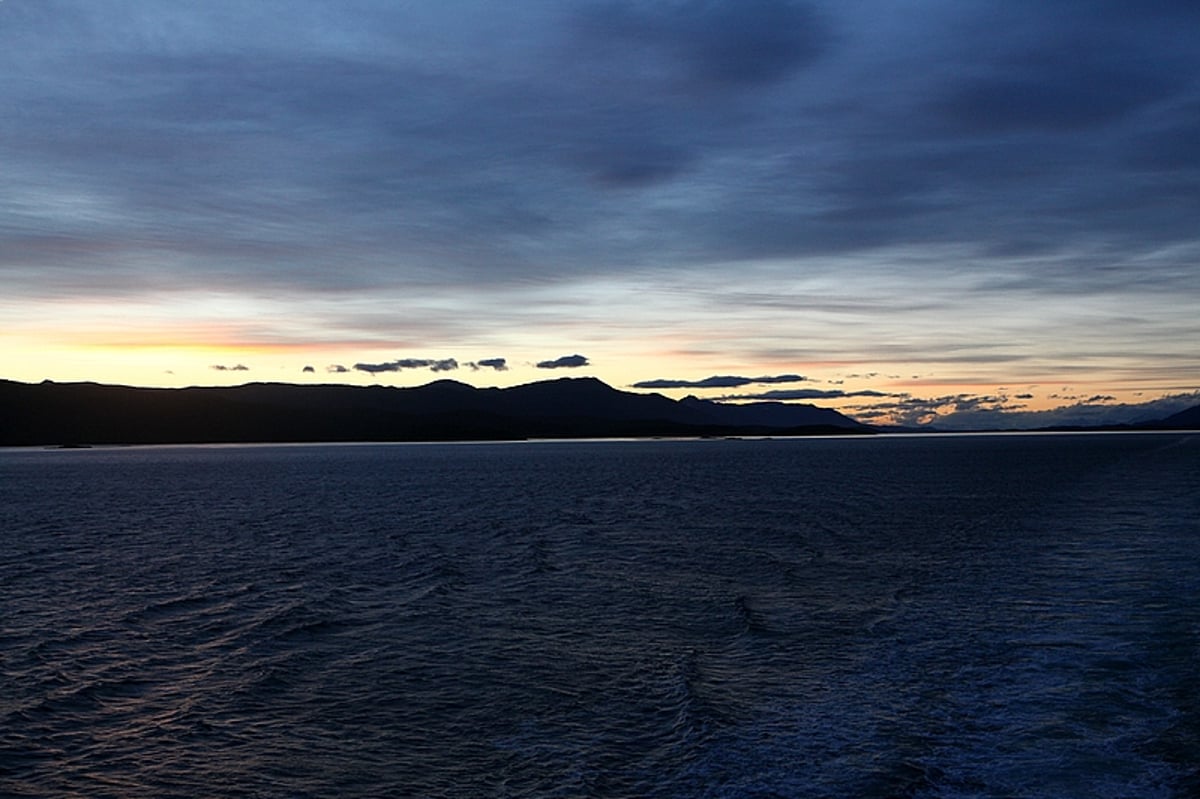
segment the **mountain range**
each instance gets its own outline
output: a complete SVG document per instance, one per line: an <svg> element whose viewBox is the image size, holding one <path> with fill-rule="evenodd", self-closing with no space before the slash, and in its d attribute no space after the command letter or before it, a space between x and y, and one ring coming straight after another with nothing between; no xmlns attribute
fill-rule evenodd
<svg viewBox="0 0 1200 799"><path fill-rule="evenodd" d="M724 403L690 397L676 401L661 395L620 391L594 378L563 378L503 388L478 388L448 379L413 388L252 383L231 387L145 388L83 382L30 384L0 379L0 446L287 442L500 440L536 438L583 438L768 435L775 436L918 431L922 429L872 428L826 407L784 402ZM1044 429L1200 430L1200 405L1159 420L1103 427Z"/></svg>
<svg viewBox="0 0 1200 799"><path fill-rule="evenodd" d="M1200 429L1200 404L1174 414L1156 422L1152 422L1150 426L1163 429Z"/></svg>
<svg viewBox="0 0 1200 799"><path fill-rule="evenodd" d="M872 432L869 428L833 410L807 405L776 402L725 404L690 397L676 401L660 395L619 391L594 378L564 378L504 388L478 388L446 379L413 388L252 383L234 387L141 388L90 383L24 383L0 380L0 446L52 445L362 441L496 440L534 438L835 434Z"/></svg>

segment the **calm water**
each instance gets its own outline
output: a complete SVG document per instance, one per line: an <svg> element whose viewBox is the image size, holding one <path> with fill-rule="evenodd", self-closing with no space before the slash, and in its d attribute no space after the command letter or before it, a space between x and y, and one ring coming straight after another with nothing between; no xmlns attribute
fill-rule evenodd
<svg viewBox="0 0 1200 799"><path fill-rule="evenodd" d="M1200 786L1200 435L1128 435L275 447L194 447L67 451L0 451L0 795L7 797L1194 797Z"/></svg>

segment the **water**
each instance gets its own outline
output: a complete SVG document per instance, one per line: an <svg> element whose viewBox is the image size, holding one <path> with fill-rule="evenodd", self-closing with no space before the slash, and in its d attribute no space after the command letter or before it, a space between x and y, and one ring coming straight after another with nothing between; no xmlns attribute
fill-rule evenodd
<svg viewBox="0 0 1200 799"><path fill-rule="evenodd" d="M7 797L1191 797L1200 792L1200 437L1184 434L353 446L215 447L0 451L0 795Z"/></svg>

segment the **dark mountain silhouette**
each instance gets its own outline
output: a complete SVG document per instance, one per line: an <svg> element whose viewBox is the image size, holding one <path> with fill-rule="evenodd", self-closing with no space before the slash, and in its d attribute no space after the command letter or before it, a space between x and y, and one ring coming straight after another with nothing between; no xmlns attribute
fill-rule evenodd
<svg viewBox="0 0 1200 799"><path fill-rule="evenodd" d="M692 398L676 401L657 394L621 392L593 378L565 378L512 387L479 389L447 379L414 388L254 383L233 387L157 389L82 383L22 383L0 380L0 445L35 445L520 439L534 437L602 437L732 435L785 435L866 432L870 429L830 409L771 402L731 405Z"/></svg>
<svg viewBox="0 0 1200 799"><path fill-rule="evenodd" d="M1200 404L1176 413L1161 419L1148 419L1136 422L1086 426L1076 425L1047 427L1038 429L1055 432L1108 431L1200 430Z"/></svg>
<svg viewBox="0 0 1200 799"><path fill-rule="evenodd" d="M1176 413L1150 425L1156 428L1165 429L1192 430L1200 430L1200 404Z"/></svg>

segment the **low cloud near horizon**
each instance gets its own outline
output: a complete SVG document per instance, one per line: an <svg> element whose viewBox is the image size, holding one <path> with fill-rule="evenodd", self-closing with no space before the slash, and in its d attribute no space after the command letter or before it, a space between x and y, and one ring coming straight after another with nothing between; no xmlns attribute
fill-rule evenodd
<svg viewBox="0 0 1200 799"><path fill-rule="evenodd" d="M802 382L807 381L806 377L794 373L774 376L747 377L728 375L716 375L698 380L674 379L661 378L642 381L632 384L632 388L657 389L696 388L734 388L756 384L780 384Z"/></svg>
<svg viewBox="0 0 1200 799"><path fill-rule="evenodd" d="M588 358L578 354L563 356L556 359L541 361L536 364L536 368L543 369L572 368L586 367L590 365Z"/></svg>
<svg viewBox="0 0 1200 799"><path fill-rule="evenodd" d="M221 365L211 365L211 369L218 371L235 371L240 372L245 371L249 371L249 368L243 364L238 364L233 366Z"/></svg>
<svg viewBox="0 0 1200 799"><path fill-rule="evenodd" d="M439 372L457 370L459 365L456 359L452 358L439 360L406 358L382 363L356 363L352 369L372 374L394 372L412 369L428 368L434 372Z"/></svg>
<svg viewBox="0 0 1200 799"><path fill-rule="evenodd" d="M896 395L896 401L860 406L846 409L849 415L868 423L880 419L891 419L895 424L917 427L925 426L948 431L988 429L1007 430L1054 427L1120 425L1159 420L1200 404L1200 391L1166 395L1143 403L1113 403L1111 397L1096 396L1051 409L1030 411L1023 404L1011 402L1007 395L973 395L963 394L926 398Z"/></svg>
<svg viewBox="0 0 1200 799"><path fill-rule="evenodd" d="M720 396L718 400L753 400L778 401L849 398L854 397L890 397L896 395L874 390L845 391L836 389L829 390L815 389L792 389L788 390L773 390L755 393Z"/></svg>

